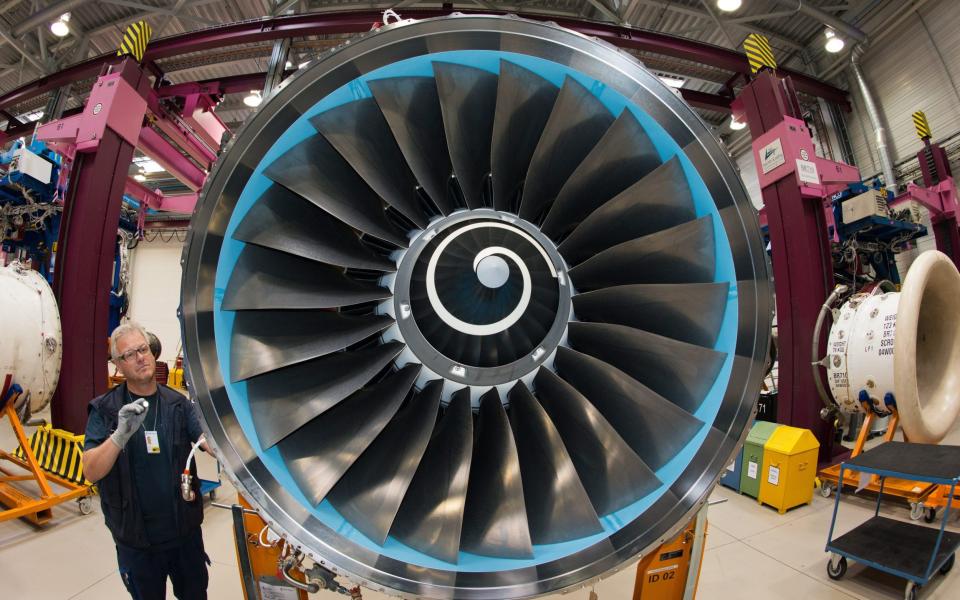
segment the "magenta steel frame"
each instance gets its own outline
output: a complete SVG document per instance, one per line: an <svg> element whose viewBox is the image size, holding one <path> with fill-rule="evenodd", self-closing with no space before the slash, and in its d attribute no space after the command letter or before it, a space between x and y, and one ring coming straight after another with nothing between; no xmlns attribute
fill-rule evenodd
<svg viewBox="0 0 960 600"><path fill-rule="evenodd" d="M763 69L743 88L734 105L734 114L746 121L754 140L752 149L760 182L770 240L776 295L779 373L777 422L811 430L820 442L819 462L830 462L835 455L833 426L820 417L821 403L810 366L810 358L816 319L821 306L834 287L832 264L824 202L831 193L845 187L847 182L860 181L860 174L855 168L816 157L810 133L802 119L801 111L791 77L783 78ZM817 342L821 349L825 343L825 332Z"/></svg>
<svg viewBox="0 0 960 600"><path fill-rule="evenodd" d="M58 143L66 143L72 134L75 152L70 183L62 217L53 287L59 304L63 334L63 355L60 381L52 404L52 421L56 426L74 432L83 432L86 422L87 402L107 389L107 362L109 355L106 335L109 319L109 292L112 280L115 243L126 174L132 160L146 105L145 98L150 89L150 80L133 60L126 59L117 65L106 67L94 87L98 91L95 102L89 102L79 120L72 118L63 122Z"/></svg>
<svg viewBox="0 0 960 600"><path fill-rule="evenodd" d="M106 65L94 85L83 112L36 127L35 135L65 155L64 173L71 173L58 244L58 260L54 275L54 288L59 304L64 337L61 377L52 406L52 421L59 427L76 433L85 430L87 402L107 388L107 335L116 233L123 196L128 195L141 202L141 220L148 208L190 214L219 146L219 137L226 128L202 100L188 105L190 121L163 108L146 72L132 59L125 59L117 65ZM158 162L193 191L188 195L166 196L127 177L136 147Z"/></svg>
<svg viewBox="0 0 960 600"><path fill-rule="evenodd" d="M152 41L146 51L145 60L149 68L155 60L189 53L240 44L274 40L287 37L362 33L381 23L382 11L367 10L361 11L315 13L274 17L215 27ZM553 21L559 25L602 40L617 46L693 61L741 74L750 73L746 57L737 51L674 36L606 23L587 22L547 15L523 14L524 18ZM0 97L0 110L76 81L95 76L104 64L116 63L119 58L112 54L104 54L28 83ZM849 100L847 92L812 77L786 69L779 69L780 74L791 78L798 91L823 98L849 110ZM694 92L688 102L705 102L704 108L726 111L732 98ZM402 17L419 19L450 15L453 9L403 9ZM503 14L503 11L480 11L458 10L465 13Z"/></svg>
<svg viewBox="0 0 960 600"><path fill-rule="evenodd" d="M912 182L907 185L906 191L891 203L891 207L899 206L908 201L913 200L917 201L929 210L937 249L949 256L956 266L960 269L960 223L958 223L958 191L954 182L946 153L944 148L923 137L924 147L917 155L921 168L924 186L919 186Z"/></svg>

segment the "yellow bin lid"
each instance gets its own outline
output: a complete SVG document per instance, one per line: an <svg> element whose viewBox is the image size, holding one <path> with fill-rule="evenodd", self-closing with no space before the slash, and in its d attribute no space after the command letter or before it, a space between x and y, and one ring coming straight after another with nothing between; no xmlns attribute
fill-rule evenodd
<svg viewBox="0 0 960 600"><path fill-rule="evenodd" d="M770 436L765 445L765 450L775 452L786 455L794 455L819 448L820 444L810 430L787 426L781 426Z"/></svg>

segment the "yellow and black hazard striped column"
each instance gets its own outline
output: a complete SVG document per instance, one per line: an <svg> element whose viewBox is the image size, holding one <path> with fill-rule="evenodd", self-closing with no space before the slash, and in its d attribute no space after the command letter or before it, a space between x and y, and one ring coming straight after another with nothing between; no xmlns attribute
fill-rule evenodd
<svg viewBox="0 0 960 600"><path fill-rule="evenodd" d="M912 116L918 137L922 139L928 139L932 137L932 132L924 112L922 111L917 111L911 114Z"/></svg>
<svg viewBox="0 0 960 600"><path fill-rule="evenodd" d="M768 39L763 35L755 33L750 33L743 43L752 74L755 74L765 67L775 70L777 65L773 52Z"/></svg>
<svg viewBox="0 0 960 600"><path fill-rule="evenodd" d="M130 55L134 57L138 62L142 62L152 31L152 29L146 21L141 20L129 25L125 31L122 38L117 55L119 56Z"/></svg>

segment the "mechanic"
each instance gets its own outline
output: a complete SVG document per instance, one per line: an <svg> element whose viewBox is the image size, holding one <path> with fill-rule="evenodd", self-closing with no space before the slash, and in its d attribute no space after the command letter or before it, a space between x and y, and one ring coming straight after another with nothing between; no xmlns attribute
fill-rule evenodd
<svg viewBox="0 0 960 600"><path fill-rule="evenodd" d="M116 328L110 338L110 349L113 360L126 381L90 402L83 457L84 476L90 481L98 483L104 520L115 541L120 575L133 600L165 599L167 577L171 580L175 596L181 600L200 600L206 598L209 559L205 553L201 533L203 510L195 464L191 466L194 501L185 501L181 495L180 478L193 444L201 438L202 433L195 405L178 392L158 383L155 378L156 360L150 350L148 333L139 325L130 321ZM203 441L200 448L207 450Z"/></svg>

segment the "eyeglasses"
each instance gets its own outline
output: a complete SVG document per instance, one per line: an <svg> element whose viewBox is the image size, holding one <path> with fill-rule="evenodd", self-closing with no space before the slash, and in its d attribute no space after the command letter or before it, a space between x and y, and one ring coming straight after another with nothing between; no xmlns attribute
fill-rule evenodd
<svg viewBox="0 0 960 600"><path fill-rule="evenodd" d="M148 345L144 344L139 347L127 351L119 355L119 359L125 362L131 360L137 355L144 356L150 353L150 349Z"/></svg>

